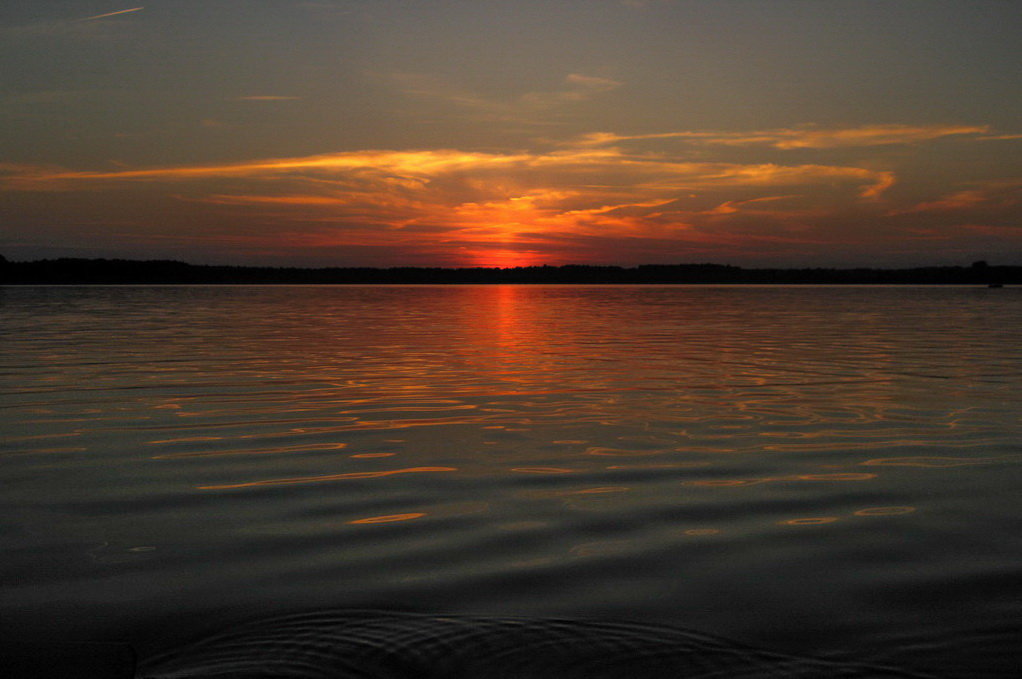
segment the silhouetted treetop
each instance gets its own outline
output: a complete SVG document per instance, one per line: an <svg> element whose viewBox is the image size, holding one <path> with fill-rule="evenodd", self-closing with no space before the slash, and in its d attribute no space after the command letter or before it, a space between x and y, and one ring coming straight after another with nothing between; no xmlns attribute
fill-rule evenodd
<svg viewBox="0 0 1022 679"><path fill-rule="evenodd" d="M194 265L172 260L145 260L59 258L24 262L11 262L0 256L0 269L5 284L398 284L488 284L511 283L622 284L957 284L1022 283L1022 266L992 266L981 260L970 265L897 269L861 268L844 269L826 268L768 268L752 269L712 263L678 264L651 264L628 267L608 265L579 265L484 268L397 267L389 268L350 267L308 268Z"/></svg>

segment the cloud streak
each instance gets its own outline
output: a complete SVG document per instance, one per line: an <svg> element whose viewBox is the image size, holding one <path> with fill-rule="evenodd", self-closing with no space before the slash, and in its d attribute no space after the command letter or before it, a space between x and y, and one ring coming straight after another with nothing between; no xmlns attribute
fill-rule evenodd
<svg viewBox="0 0 1022 679"><path fill-rule="evenodd" d="M382 266L397 263L497 266L576 262L638 263L712 257L716 253L753 258L781 252L794 258L881 242L904 250L915 244L1022 235L1011 227L1022 205L1017 179L973 184L929 195L891 189L904 180L897 171L872 162L856 164L782 162L789 148L822 149L935 140L950 137L984 139L986 126L878 126L838 130L779 130L742 133L670 133L666 135L606 135L578 144L504 152L451 149L375 149L217 163L101 170L0 164L0 187L16 193L48 192L74 194L87 205L162 201L169 214L195 215L195 222L180 216L174 242L271 256L290 251L303 258L338 253ZM626 143L696 134L701 141L718 138L768 147L750 154L761 162L707 160L707 153L686 148L653 152Z"/></svg>
<svg viewBox="0 0 1022 679"><path fill-rule="evenodd" d="M80 22L93 21L110 17L117 16L140 11L144 9L144 6L137 7L123 10L121 10L87 17L79 20Z"/></svg>
<svg viewBox="0 0 1022 679"><path fill-rule="evenodd" d="M279 239L281 225L292 225L287 241L312 248L388 247L435 253L443 250L469 264L505 265L564 260L567 250L594 257L595 243L618 243L617 247L669 242L707 247L713 243L791 242L806 238L787 227L811 214L878 198L894 181L893 173L845 165L701 162L654 154L630 154L616 148L579 148L544 152L486 153L451 149L410 151L370 150L224 164L93 171L72 171L8 166L2 170L6 187L28 191L123 191L142 185L166 193L174 192L185 202L222 210L253 223L274 223L273 237ZM740 237L730 232L729 221L752 214L771 222L775 232L770 234L739 224Z"/></svg>
<svg viewBox="0 0 1022 679"><path fill-rule="evenodd" d="M273 95L252 95L250 96L243 96L231 98L232 101L290 101L303 99L297 96Z"/></svg>
<svg viewBox="0 0 1022 679"><path fill-rule="evenodd" d="M986 135L989 131L989 126L940 125L920 126L898 125L876 125L851 128L825 129L813 127L804 127L747 132L681 131L633 135L625 135L601 132L584 135L570 143L580 146L601 146L625 142L660 140L677 140L695 144L734 146L764 146L782 150L803 149L828 149L920 143L953 136L971 136Z"/></svg>
<svg viewBox="0 0 1022 679"><path fill-rule="evenodd" d="M565 75L560 89L530 91L509 99L496 99L458 88L449 83L430 75L418 73L398 73L389 76L403 94L421 99L431 100L451 105L469 113L471 118L480 121L543 125L551 125L550 114L566 107L588 101L618 89L623 83L612 79L576 73Z"/></svg>
<svg viewBox="0 0 1022 679"><path fill-rule="evenodd" d="M906 208L898 209L888 212L889 216L919 213L972 213L1016 207L1022 205L1022 180L981 182L970 188L955 191L931 201L924 201Z"/></svg>
<svg viewBox="0 0 1022 679"><path fill-rule="evenodd" d="M613 149L582 149L541 153L490 153L459 151L454 149L409 151L369 150L214 165L179 166L108 171L68 171L7 165L4 181L9 188L25 190L66 190L88 188L90 184L113 184L141 181L171 182L216 178L275 178L314 175L332 177L339 181L372 178L413 185L442 180L449 176L470 174L483 184L492 179L528 184L548 182L584 186L600 183L629 191L685 191L733 186L789 186L802 184L843 182L857 187L863 196L876 196L893 183L893 173L857 167L810 164L806 165L754 164L685 161L653 154L629 154Z"/></svg>

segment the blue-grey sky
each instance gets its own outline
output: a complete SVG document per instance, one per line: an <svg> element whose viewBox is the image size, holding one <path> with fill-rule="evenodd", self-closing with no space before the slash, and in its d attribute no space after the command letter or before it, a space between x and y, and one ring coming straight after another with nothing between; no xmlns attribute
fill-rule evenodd
<svg viewBox="0 0 1022 679"><path fill-rule="evenodd" d="M718 261L749 265L907 265L1022 261L1022 4L1014 0L235 0L160 0L139 5L92 0L0 4L0 251L12 260L59 256L169 258L200 262L313 265L485 265Z"/></svg>

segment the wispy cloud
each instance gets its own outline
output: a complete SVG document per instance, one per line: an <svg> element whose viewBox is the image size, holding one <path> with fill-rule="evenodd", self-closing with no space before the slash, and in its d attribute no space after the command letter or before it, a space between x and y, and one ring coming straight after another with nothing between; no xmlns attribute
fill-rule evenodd
<svg viewBox="0 0 1022 679"><path fill-rule="evenodd" d="M875 125L850 128L824 129L810 126L746 132L698 131L676 131L660 133L629 135L602 132L587 134L571 142L580 146L600 146L624 142L673 139L690 143L732 146L764 146L782 150L801 149L826 149L919 143L947 137L965 135L975 137L989 133L989 126L942 125L916 126L904 125Z"/></svg>
<svg viewBox="0 0 1022 679"><path fill-rule="evenodd" d="M653 261L719 251L754 258L764 253L823 253L858 243L890 243L908 249L910 243L998 235L1022 238L1022 230L1014 227L1022 210L1022 179L980 182L920 197L918 189L890 190L900 178L893 166L779 162L790 155L777 143L797 141L793 134L731 133L727 139L771 139L753 155L761 162L706 160L707 153L686 148L653 152L625 143L632 139L660 138L664 135L604 136L592 143L503 152L453 149L366 150L247 160L228 163L104 169L70 169L50 166L0 165L0 188L15 192L104 192L115 205L120 194L141 193L208 218L188 236L214 247L243 247L248 252L276 253L284 240L298 252L360 252L371 262L405 261L489 265L582 261ZM933 139L959 135L982 139L987 127L855 128L853 135L830 129L798 140L802 148L844 148L854 140ZM211 224L236 224L235 231L209 232Z"/></svg>
<svg viewBox="0 0 1022 679"><path fill-rule="evenodd" d="M614 90L621 87L622 83L612 79L573 73L567 75L564 80L564 87L560 89L551 91L539 91L526 93L518 100L519 104L534 109L544 109L567 103L584 101Z"/></svg>
<svg viewBox="0 0 1022 679"><path fill-rule="evenodd" d="M145 6L143 6L111 12L92 16L81 19L78 21L91 21L137 12L143 10Z"/></svg>
<svg viewBox="0 0 1022 679"><path fill-rule="evenodd" d="M0 38L11 40L35 40L52 38L59 39L96 40L104 40L116 37L118 24L128 22L107 21L103 20L141 11L146 8L142 6L85 17L38 21L33 23L0 27Z"/></svg>
<svg viewBox="0 0 1022 679"><path fill-rule="evenodd" d="M806 238L792 224L807 217L878 196L894 181L893 173L858 167L812 164L699 162L648 154L628 154L616 148L580 148L545 152L483 153L452 149L408 151L370 150L224 164L90 171L75 171L7 166L0 171L7 189L47 191L121 191L142 185L187 201L242 214L248 223L273 222L276 239L281 225L291 225L295 234L288 239L308 247L409 247L422 253L454 248L469 262L493 263L497 252L527 252L539 260L565 258L565 252L586 243L677 241L674 245L731 241L740 233L747 243L764 239L779 243ZM741 222L752 214L774 228L769 234ZM591 251L578 250L591 259Z"/></svg>
<svg viewBox="0 0 1022 679"><path fill-rule="evenodd" d="M890 172L857 167L818 165L749 164L714 162L690 162L661 156L628 154L614 148L546 152L494 153L471 152L452 149L411 151L373 150L345 152L301 157L268 159L228 164L164 167L112 171L55 171L23 168L12 173L8 167L7 186L25 189L64 189L89 183L116 183L130 181L180 181L218 177L270 177L316 175L360 177L376 176L420 182L439 181L447 175L458 174L481 177L502 172L523 182L533 175L535 180L550 181L554 174L563 182L588 186L613 184L623 188L669 191L679 191L735 185L750 186L779 186L818 182L846 182L859 187L864 194L880 192L892 183L893 177Z"/></svg>
<svg viewBox="0 0 1022 679"><path fill-rule="evenodd" d="M958 190L947 194L935 200L921 202L906 208L889 211L887 215L892 216L919 213L967 213L974 214L984 211L1013 208L1022 204L1022 180L985 181L967 189Z"/></svg>
<svg viewBox="0 0 1022 679"><path fill-rule="evenodd" d="M796 194L794 195L768 196L738 201L726 201L705 212L705 214L728 215L737 213L741 211L756 211L756 208L747 208L746 206L762 203L771 203L791 199L798 199L800 196Z"/></svg>
<svg viewBox="0 0 1022 679"><path fill-rule="evenodd" d="M250 95L230 98L233 101L259 101L263 102L270 101L287 101L300 100L303 98L296 96L274 95Z"/></svg>
<svg viewBox="0 0 1022 679"><path fill-rule="evenodd" d="M626 7L638 9L643 9L652 6L672 2L672 0L621 0L620 4Z"/></svg>
<svg viewBox="0 0 1022 679"><path fill-rule="evenodd" d="M619 88L623 83L612 79L576 73L565 75L560 88L548 90L535 90L507 99L488 97L455 86L448 82L429 75L417 73L399 73L388 76L404 94L418 98L429 99L452 105L465 111L477 120L534 124L550 124L549 118L544 116L558 109L590 100Z"/></svg>

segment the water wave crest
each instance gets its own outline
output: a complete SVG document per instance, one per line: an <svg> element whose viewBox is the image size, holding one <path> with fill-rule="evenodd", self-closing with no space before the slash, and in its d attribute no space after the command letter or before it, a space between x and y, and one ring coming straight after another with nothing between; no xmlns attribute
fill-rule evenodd
<svg viewBox="0 0 1022 679"><path fill-rule="evenodd" d="M433 615L374 611L320 611L252 622L144 662L139 676L149 679L252 679L278 677L318 679L549 679L684 678L688 679L845 678L922 678L926 676L892 668L792 656L747 646L726 639L677 628L635 623Z"/></svg>

